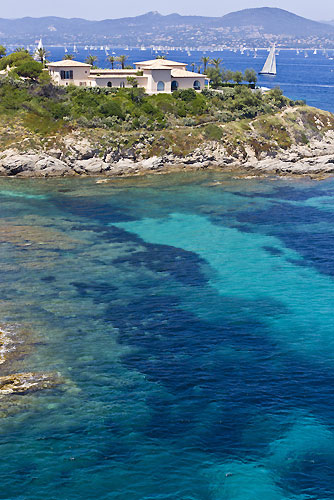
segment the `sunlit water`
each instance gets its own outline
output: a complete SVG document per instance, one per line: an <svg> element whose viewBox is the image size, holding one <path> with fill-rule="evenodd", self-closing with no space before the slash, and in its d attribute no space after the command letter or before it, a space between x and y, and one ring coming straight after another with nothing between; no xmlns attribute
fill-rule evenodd
<svg viewBox="0 0 334 500"><path fill-rule="evenodd" d="M37 180L4 179L0 181L1 212L0 227L0 323L12 329L29 332L37 338L29 354L12 365L0 364L0 375L16 371L59 371L69 382L66 388L49 389L21 396L18 409L0 420L0 498L30 500L116 499L121 500L281 500L332 499L334 495L334 407L332 402L334 378L334 278L334 181L240 180L223 174L196 174L117 180L109 184L96 184L95 179Z"/></svg>

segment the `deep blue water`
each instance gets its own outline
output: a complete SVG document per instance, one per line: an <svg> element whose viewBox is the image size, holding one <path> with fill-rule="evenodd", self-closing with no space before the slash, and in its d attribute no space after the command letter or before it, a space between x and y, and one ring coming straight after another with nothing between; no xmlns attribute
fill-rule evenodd
<svg viewBox="0 0 334 500"><path fill-rule="evenodd" d="M334 51L329 51L326 55L319 49L315 55L312 50L307 52L307 59L303 50L297 55L296 51L281 50L277 58L277 77L271 77L259 75L258 85L270 88L280 86L286 95L293 99L305 99L309 105L334 112ZM203 55L215 58L220 57L223 61L222 65L227 69L244 71L247 67L254 68L257 72L261 70L268 54L266 50L259 50L255 59L252 51L246 51L242 54L226 50L222 52L213 52L205 53L197 51L190 54L184 51L171 51L165 54L167 58L189 64L196 63L196 69ZM128 56L127 64L131 65L135 62L153 58L157 55L151 50L126 50L114 48L115 56L123 54ZM84 61L88 54L97 55L98 63L101 67L111 67L103 50L96 50L90 51L78 46L78 53L74 55L79 60ZM60 60L64 55L64 48L49 47L50 60ZM73 47L67 47L70 54ZM112 48L108 53L112 54Z"/></svg>
<svg viewBox="0 0 334 500"><path fill-rule="evenodd" d="M334 407L332 403L334 380L334 245L334 181L296 181L285 179L235 179L230 174L196 173L119 180L100 185L93 179L38 180L0 179L0 262L0 325L18 332L33 332L37 340L29 354L12 365L0 364L0 375L13 371L58 371L69 380L66 387L0 399L0 499L30 500L116 499L121 500L260 500L328 500L334 498ZM20 405L6 417L8 403Z"/></svg>

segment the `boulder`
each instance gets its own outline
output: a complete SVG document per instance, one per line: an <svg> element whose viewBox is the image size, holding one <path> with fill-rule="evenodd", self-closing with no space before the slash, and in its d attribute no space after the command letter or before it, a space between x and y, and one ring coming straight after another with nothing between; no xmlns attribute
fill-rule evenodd
<svg viewBox="0 0 334 500"><path fill-rule="evenodd" d="M81 174L97 175L110 169L110 165L102 160L101 158L91 158L91 159L75 161L74 164L74 171Z"/></svg>

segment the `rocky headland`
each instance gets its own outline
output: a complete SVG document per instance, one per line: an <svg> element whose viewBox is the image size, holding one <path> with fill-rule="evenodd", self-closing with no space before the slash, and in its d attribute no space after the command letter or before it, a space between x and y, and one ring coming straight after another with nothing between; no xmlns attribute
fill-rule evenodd
<svg viewBox="0 0 334 500"><path fill-rule="evenodd" d="M164 173L181 170L211 169L230 171L238 171L249 174L307 175L313 177L326 176L334 174L334 117L331 113L306 106L288 108L274 115L264 115L252 120L243 120L222 124L214 123L193 127L182 127L154 132L144 130L134 133L117 133L99 129L80 129L70 130L67 134L44 138L9 123L3 124L0 134L7 139L1 142L0 161L0 176L35 177L78 176L126 176L150 173Z"/></svg>

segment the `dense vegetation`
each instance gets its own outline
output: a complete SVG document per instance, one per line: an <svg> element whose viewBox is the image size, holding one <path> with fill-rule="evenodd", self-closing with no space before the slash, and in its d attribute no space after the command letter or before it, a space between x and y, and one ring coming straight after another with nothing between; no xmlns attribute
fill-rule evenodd
<svg viewBox="0 0 334 500"><path fill-rule="evenodd" d="M52 85L47 71L43 69L43 64L33 60L25 50L19 49L11 54L0 58L0 70L10 67L9 75L0 77L0 116L9 116L19 118L27 128L45 135L52 133L64 127L104 128L119 131L128 131L144 129L151 130L160 130L169 128L193 126L210 123L225 123L246 118L250 119L263 114L272 114L286 106L297 104L283 96L280 89L274 89L264 94L259 90L255 90L246 85L236 84L232 87L226 87L219 91L207 90L198 93L191 89L178 91L169 94L146 95L142 89L136 87L123 89L89 88L70 86L65 88ZM218 67L212 69L222 75Z"/></svg>
<svg viewBox="0 0 334 500"><path fill-rule="evenodd" d="M224 123L244 118L253 118L262 114L274 113L283 107L296 104L285 97L278 88L264 94L260 91L254 91L246 86L237 86L233 88L227 88L220 92L206 90L197 94L193 89L177 91L170 95L162 94L147 96L141 88L121 89L85 88L72 86L65 88L57 87L48 82L44 83L18 80L11 78L0 78L0 115L16 116L21 118L28 126L46 133L49 127L53 130L64 125L87 127L111 128L116 130L161 129L178 126L192 126L211 122Z"/></svg>

